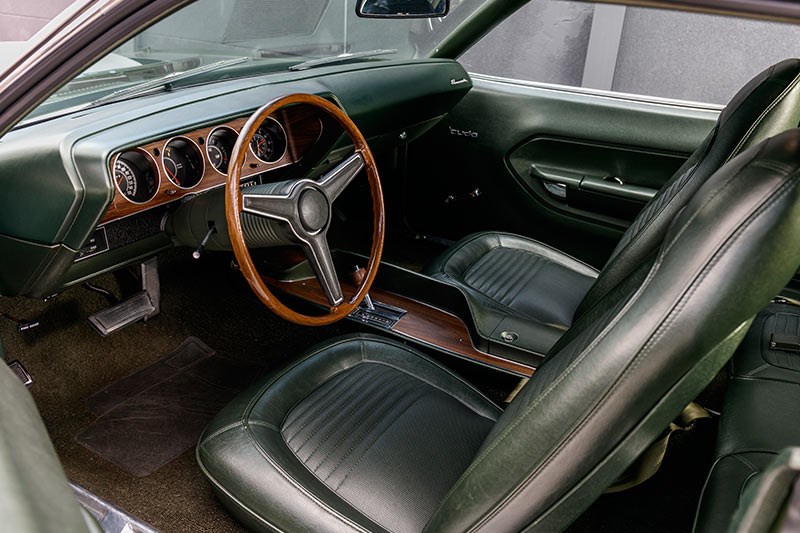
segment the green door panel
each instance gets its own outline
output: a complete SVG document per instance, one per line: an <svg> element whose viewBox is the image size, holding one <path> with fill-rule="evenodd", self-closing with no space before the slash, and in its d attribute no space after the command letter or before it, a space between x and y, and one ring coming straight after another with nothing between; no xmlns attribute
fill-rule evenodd
<svg viewBox="0 0 800 533"><path fill-rule="evenodd" d="M535 138L515 149L508 157L511 170L526 192L550 208L567 214L621 226L633 218L685 161L689 154L679 154L642 148L543 136Z"/></svg>
<svg viewBox="0 0 800 533"><path fill-rule="evenodd" d="M410 147L405 192L406 218L413 231L454 239L474 231L489 230L507 231L534 237L596 265L601 265L627 226L630 218L641 205L643 197L659 187L711 131L720 110L663 101L659 102L524 83L473 75L473 88L438 126ZM588 179L582 187L574 186L567 201L560 201L547 191L536 171ZM628 185L626 192L615 189L616 182L602 178L618 176ZM618 207L620 194L630 213Z"/></svg>

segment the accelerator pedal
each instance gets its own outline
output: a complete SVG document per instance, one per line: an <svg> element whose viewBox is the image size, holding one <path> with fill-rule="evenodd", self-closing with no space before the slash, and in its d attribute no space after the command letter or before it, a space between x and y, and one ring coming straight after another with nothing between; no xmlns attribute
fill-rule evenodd
<svg viewBox="0 0 800 533"><path fill-rule="evenodd" d="M158 314L160 310L160 284L159 280L157 258L154 257L140 264L141 272L142 290L129 298L111 307L97 313L89 317L89 321L102 336L106 336L140 320L147 320Z"/></svg>

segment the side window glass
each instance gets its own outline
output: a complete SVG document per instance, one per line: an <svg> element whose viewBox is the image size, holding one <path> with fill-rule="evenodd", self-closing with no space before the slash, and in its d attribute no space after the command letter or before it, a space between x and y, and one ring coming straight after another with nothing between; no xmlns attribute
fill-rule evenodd
<svg viewBox="0 0 800 533"><path fill-rule="evenodd" d="M462 55L460 60L470 72L521 80L712 104L723 104L757 72L785 58L800 56L800 26L781 23L658 9L556 0L533 0L503 22Z"/></svg>

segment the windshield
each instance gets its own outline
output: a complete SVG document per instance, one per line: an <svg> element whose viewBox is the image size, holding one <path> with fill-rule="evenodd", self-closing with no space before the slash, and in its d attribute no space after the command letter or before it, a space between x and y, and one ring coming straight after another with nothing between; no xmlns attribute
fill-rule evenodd
<svg viewBox="0 0 800 533"><path fill-rule="evenodd" d="M428 19L389 19L359 18L355 12L355 0L198 0L140 33L88 68L45 101L28 118L57 112L76 107L134 97L157 89L162 78L172 88L282 70L298 70L347 61L375 61L426 57L461 22L487 0L452 0L450 13L446 18Z"/></svg>

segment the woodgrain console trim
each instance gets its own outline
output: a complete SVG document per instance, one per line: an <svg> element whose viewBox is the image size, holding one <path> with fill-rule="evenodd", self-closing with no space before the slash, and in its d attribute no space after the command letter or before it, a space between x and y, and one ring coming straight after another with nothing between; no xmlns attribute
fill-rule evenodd
<svg viewBox="0 0 800 533"><path fill-rule="evenodd" d="M478 350L472 343L468 328L461 319L447 312L424 303L390 292L373 287L369 293L373 300L408 311L390 330L394 333L420 343L441 349L447 352L491 366L509 371L528 378L534 373L535 368ZM309 279L297 281L279 281L265 277L265 282L285 293L322 305L327 305L320 286L316 279ZM347 295L354 293L355 287L346 281L341 280L343 292Z"/></svg>

